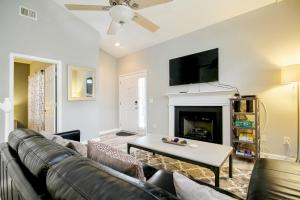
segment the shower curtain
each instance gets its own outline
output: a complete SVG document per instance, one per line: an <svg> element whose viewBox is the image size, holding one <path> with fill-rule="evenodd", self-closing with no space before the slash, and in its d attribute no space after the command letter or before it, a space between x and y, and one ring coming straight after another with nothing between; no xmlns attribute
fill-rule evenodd
<svg viewBox="0 0 300 200"><path fill-rule="evenodd" d="M28 126L29 128L38 132L43 131L45 128L45 109L44 102L45 104L44 86L45 82L44 77L44 70L43 72L42 70L37 72L33 75L29 76L28 81L28 111Z"/></svg>

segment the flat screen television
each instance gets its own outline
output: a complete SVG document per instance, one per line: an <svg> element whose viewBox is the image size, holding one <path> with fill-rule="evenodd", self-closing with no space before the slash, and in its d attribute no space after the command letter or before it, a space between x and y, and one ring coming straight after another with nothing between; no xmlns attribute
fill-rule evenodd
<svg viewBox="0 0 300 200"><path fill-rule="evenodd" d="M201 83L218 81L219 78L218 73L218 49L212 49L207 51L206 51L169 60L169 85L171 86L188 84Z"/></svg>

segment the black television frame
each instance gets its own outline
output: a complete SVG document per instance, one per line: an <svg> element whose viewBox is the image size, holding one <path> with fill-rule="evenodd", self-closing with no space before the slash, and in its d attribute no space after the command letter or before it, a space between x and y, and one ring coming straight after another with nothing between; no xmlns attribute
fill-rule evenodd
<svg viewBox="0 0 300 200"><path fill-rule="evenodd" d="M213 48L215 49L211 49L204 51L196 53L183 56L175 58L169 60L169 86L175 86L184 85L195 84L204 83L215 82L219 81L219 48ZM194 56L198 54L202 54L210 51L214 51L212 50L216 50L217 55L217 59L218 63L217 64L217 68L218 72L217 73L216 80L208 81L201 81L193 82L178 84L172 84L171 81L171 73L170 75L171 69L171 64L170 64L172 60L181 59L185 57L190 57Z"/></svg>

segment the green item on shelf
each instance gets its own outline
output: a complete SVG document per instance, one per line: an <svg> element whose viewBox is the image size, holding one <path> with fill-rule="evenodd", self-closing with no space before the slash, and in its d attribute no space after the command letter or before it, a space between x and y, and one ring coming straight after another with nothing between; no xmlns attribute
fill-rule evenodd
<svg viewBox="0 0 300 200"><path fill-rule="evenodd" d="M245 128L252 128L253 126L253 121L245 120L236 120L234 123L234 124L236 127Z"/></svg>

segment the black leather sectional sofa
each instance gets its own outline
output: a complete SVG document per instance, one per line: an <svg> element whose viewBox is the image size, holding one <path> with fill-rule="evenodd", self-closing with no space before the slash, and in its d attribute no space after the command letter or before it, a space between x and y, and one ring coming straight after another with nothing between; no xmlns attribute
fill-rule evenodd
<svg viewBox="0 0 300 200"><path fill-rule="evenodd" d="M32 200L45 199L67 199L71 200L80 199L143 199L149 200L160 199L177 199L177 197L160 188L150 184L142 182L118 172L112 169L81 156L77 152L48 140L38 133L28 130L16 130L9 134L9 141L0 145L1 153L1 200L20 199Z"/></svg>
<svg viewBox="0 0 300 200"><path fill-rule="evenodd" d="M76 152L53 142L45 138L40 134L30 130L18 129L10 133L8 143L4 143L0 144L0 200L17 200L22 199L27 200L50 199L54 199L75 200L79 199L116 200L143 200L155 200L160 199L165 200L177 199L173 181L172 173L161 170L155 171L150 167L145 167L148 180L147 182L143 182L116 171L108 167L83 157ZM216 187L215 189L234 197L237 196ZM72 135L69 131L66 137L72 137L80 132L76 132Z"/></svg>
<svg viewBox="0 0 300 200"><path fill-rule="evenodd" d="M58 199L73 200L81 199L138 200L177 199L173 181L172 173L162 170L158 171L148 166L143 167L147 178L147 182L143 182L116 171L108 167L81 156L76 152L53 142L45 138L40 134L30 130L17 129L10 134L8 143L4 143L0 144L0 200L21 200ZM257 160L251 176L247 199L251 200L280 199L300 199L300 165L297 163L266 159ZM66 138L80 140L80 131L73 131L60 135ZM219 188L215 188L202 182L198 181L199 184L206 185L211 187L234 198L239 199L238 197L230 193Z"/></svg>

